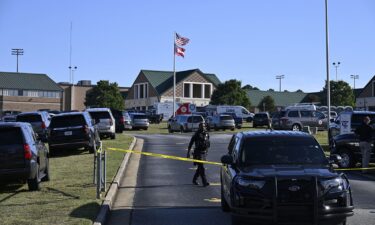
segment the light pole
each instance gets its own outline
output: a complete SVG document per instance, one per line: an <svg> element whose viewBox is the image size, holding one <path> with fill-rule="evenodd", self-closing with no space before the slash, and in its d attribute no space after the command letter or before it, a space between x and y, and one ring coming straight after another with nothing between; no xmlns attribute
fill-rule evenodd
<svg viewBox="0 0 375 225"><path fill-rule="evenodd" d="M284 79L285 77L285 75L276 75L276 79L279 79L279 92L281 92L281 79Z"/></svg>
<svg viewBox="0 0 375 225"><path fill-rule="evenodd" d="M72 83L71 90L71 110L74 110L74 94L75 96L74 91L74 73L77 69L77 66L72 67L72 66L67 67L70 69L71 79L71 85Z"/></svg>
<svg viewBox="0 0 375 225"><path fill-rule="evenodd" d="M335 65L336 78L336 82L338 78L337 79L337 75L338 67L339 67L341 63L339 62L334 62L332 63L334 67Z"/></svg>
<svg viewBox="0 0 375 225"><path fill-rule="evenodd" d="M18 61L18 57L19 55L23 55L24 51L24 50L19 48L16 48L12 49L12 55L16 55L17 57L17 74L18 72L18 65L19 65Z"/></svg>
<svg viewBox="0 0 375 225"><path fill-rule="evenodd" d="M355 80L358 79L359 79L359 75L350 75L350 76L353 80L354 84L353 85L353 92L355 89Z"/></svg>
<svg viewBox="0 0 375 225"><path fill-rule="evenodd" d="M330 118L331 112L331 108L330 89L330 83L329 64L329 43L328 24L328 0L325 0L325 31L326 49L326 79L327 85L326 83L327 89L327 98L328 114L328 118ZM327 130L329 130L329 122L327 122ZM328 139L328 143L330 143L329 140L329 136Z"/></svg>

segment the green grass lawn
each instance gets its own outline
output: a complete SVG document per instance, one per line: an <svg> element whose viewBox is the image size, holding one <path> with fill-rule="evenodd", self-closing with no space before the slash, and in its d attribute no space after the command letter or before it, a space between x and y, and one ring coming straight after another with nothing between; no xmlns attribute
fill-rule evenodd
<svg viewBox="0 0 375 225"><path fill-rule="evenodd" d="M98 212L102 200L96 200L96 188L93 182L93 160L94 156L86 151L67 150L50 159L50 163L51 181L41 183L41 191L29 192L26 185L13 185L0 187L0 224L5 225L48 225L52 224L71 225L92 224ZM111 182L124 156L124 153L109 151L107 165L107 183ZM116 140L104 140L103 143L104 148L111 147L128 148L133 138L125 135L117 135Z"/></svg>

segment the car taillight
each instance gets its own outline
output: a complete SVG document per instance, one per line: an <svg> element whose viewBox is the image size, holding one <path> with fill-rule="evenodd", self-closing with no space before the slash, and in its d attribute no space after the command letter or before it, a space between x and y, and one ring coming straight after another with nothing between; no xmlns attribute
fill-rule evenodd
<svg viewBox="0 0 375 225"><path fill-rule="evenodd" d="M32 157L32 155L30 147L28 144L24 144L24 157L26 160L30 160Z"/></svg>
<svg viewBox="0 0 375 225"><path fill-rule="evenodd" d="M89 133L89 129L87 125L84 125L83 128L84 133L88 134Z"/></svg>
<svg viewBox="0 0 375 225"><path fill-rule="evenodd" d="M120 123L124 123L125 121L123 116L121 117L120 118Z"/></svg>
<svg viewBox="0 0 375 225"><path fill-rule="evenodd" d="M44 122L42 122L41 127L43 129L47 128L46 127L46 126Z"/></svg>

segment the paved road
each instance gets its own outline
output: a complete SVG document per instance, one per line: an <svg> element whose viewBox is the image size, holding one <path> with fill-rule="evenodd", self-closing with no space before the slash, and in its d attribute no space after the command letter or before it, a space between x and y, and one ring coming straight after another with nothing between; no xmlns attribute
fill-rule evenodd
<svg viewBox="0 0 375 225"><path fill-rule="evenodd" d="M208 178L212 185L208 187L195 186L191 183L194 170L192 163L134 155L133 154L124 178L121 184L121 189L118 196L108 224L113 225L125 224L138 225L193 225L230 224L230 215L221 211L220 204L219 167L210 165L206 166ZM375 225L375 179L370 176L365 177L358 173L349 174L351 181L356 209L355 216L349 219L348 224ZM185 158L190 135L184 134L174 135L139 135L138 138L144 138L143 151L180 156ZM219 161L221 156L225 153L231 135L221 134L211 135L211 147L208 157L209 161Z"/></svg>

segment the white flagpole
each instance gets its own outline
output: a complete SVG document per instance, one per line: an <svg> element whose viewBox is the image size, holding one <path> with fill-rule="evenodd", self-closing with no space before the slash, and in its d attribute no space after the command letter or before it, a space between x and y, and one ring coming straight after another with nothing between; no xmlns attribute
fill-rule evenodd
<svg viewBox="0 0 375 225"><path fill-rule="evenodd" d="M174 32L173 43L173 57L174 55L173 64L173 117L175 117L175 113L176 109L175 109L176 93L176 79L175 62L175 53L176 49L174 48L176 48L175 44L176 32Z"/></svg>

